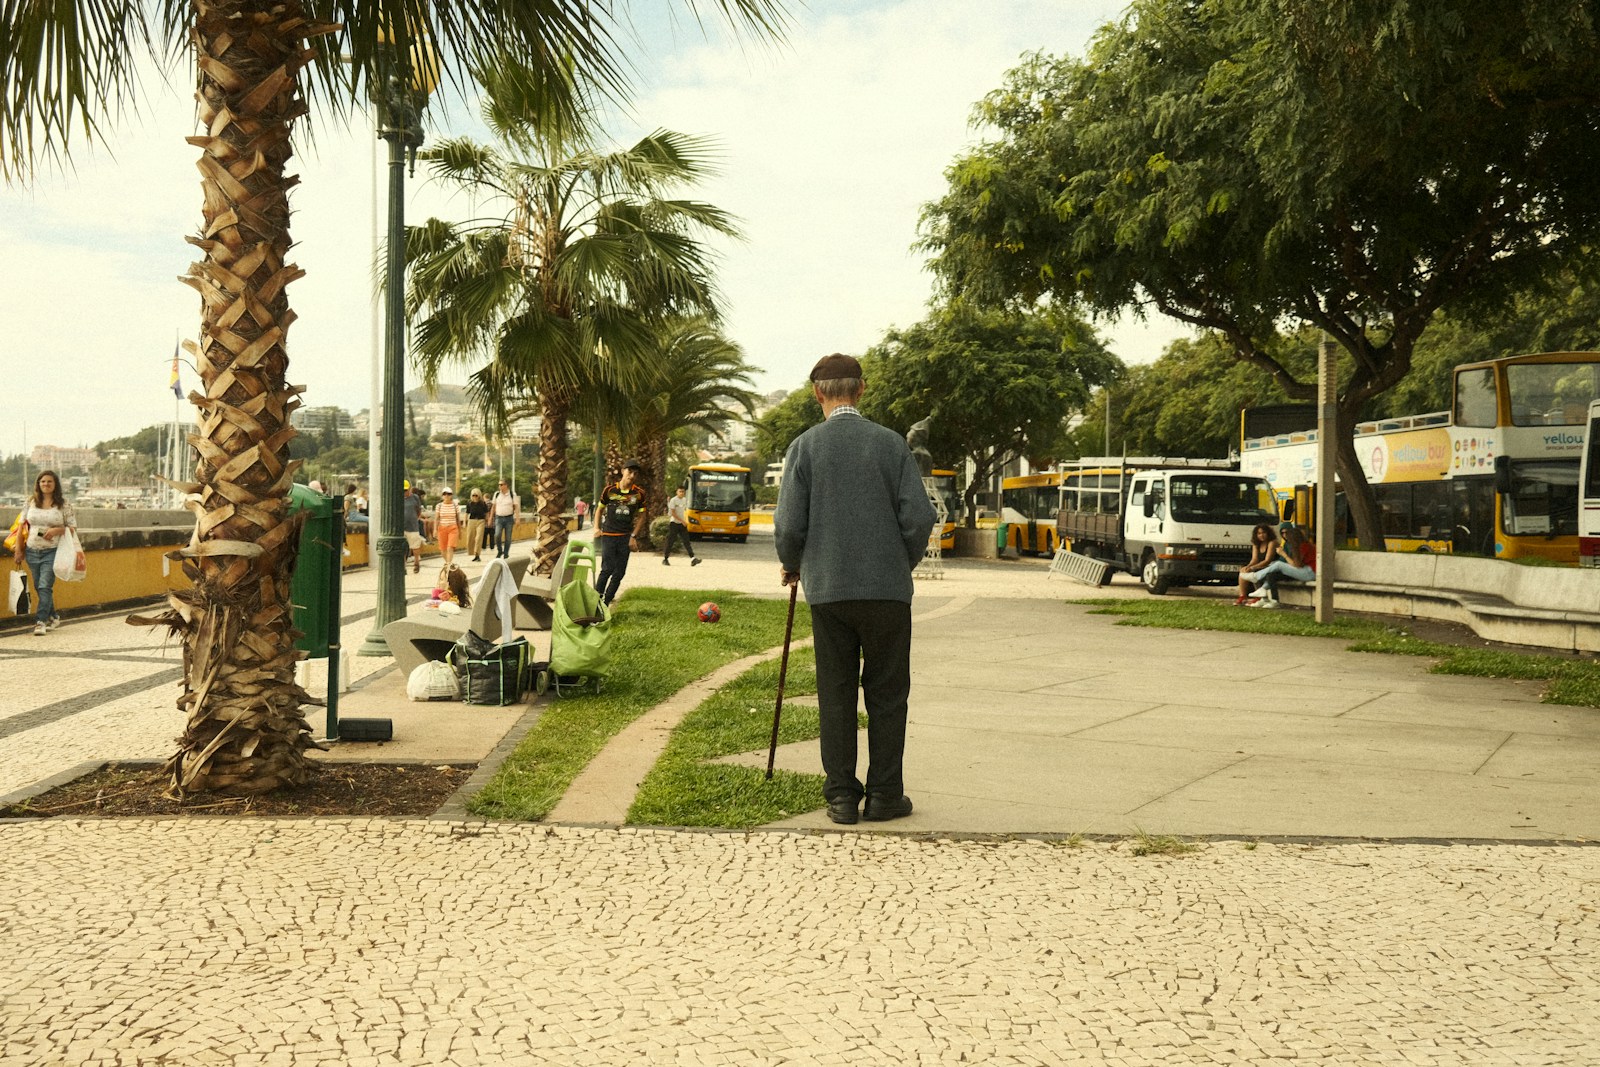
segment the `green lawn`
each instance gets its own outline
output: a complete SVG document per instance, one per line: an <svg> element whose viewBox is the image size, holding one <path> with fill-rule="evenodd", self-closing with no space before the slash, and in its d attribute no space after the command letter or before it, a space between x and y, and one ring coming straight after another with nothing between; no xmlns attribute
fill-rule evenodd
<svg viewBox="0 0 1600 1067"><path fill-rule="evenodd" d="M628 822L653 825L751 827L824 806L821 775L775 771L772 781L765 780L765 764L758 768L708 762L720 757L768 750L780 663L776 660L756 665L703 702L677 727L661 759L643 782L628 815ZM787 698L816 693L814 655L808 647L791 655L778 743L783 744L815 739L820 734L816 707L789 703Z"/></svg>
<svg viewBox="0 0 1600 1067"><path fill-rule="evenodd" d="M1600 661L1559 656L1467 647L1418 639L1399 624L1369 619L1341 618L1327 624L1318 623L1310 613L1301 611L1266 611L1237 607L1230 603L1151 599L1145 600L1091 599L1072 602L1092 606L1092 613L1123 616L1118 625L1323 637L1347 640L1352 651L1425 656L1440 660L1430 668L1434 673L1549 681L1541 696L1544 702L1600 708Z"/></svg>
<svg viewBox="0 0 1600 1067"><path fill-rule="evenodd" d="M575 777L619 730L687 684L732 661L782 644L788 599L761 599L727 591L681 591L643 588L630 590L617 600L612 643L612 670L602 693L552 697L537 723L489 783L468 805L473 814L502 819L536 820L548 815ZM695 608L707 598L720 604L722 621L709 625L696 620ZM810 637L809 612L796 610L794 640ZM768 730L773 696L767 696Z"/></svg>

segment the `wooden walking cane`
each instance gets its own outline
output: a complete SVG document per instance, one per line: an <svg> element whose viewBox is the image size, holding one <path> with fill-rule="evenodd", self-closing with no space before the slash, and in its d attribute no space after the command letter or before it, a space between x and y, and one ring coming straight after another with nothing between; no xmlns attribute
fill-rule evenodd
<svg viewBox="0 0 1600 1067"><path fill-rule="evenodd" d="M770 781L773 777L776 749L778 741L781 710L783 699L798 586L797 582L790 586L791 594L788 609L786 627L771 737L769 749L769 757L765 778Z"/></svg>

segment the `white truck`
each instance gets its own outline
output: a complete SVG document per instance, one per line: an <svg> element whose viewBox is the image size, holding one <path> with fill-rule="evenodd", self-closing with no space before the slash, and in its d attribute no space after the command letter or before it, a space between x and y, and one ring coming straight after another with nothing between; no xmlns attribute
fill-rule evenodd
<svg viewBox="0 0 1600 1067"><path fill-rule="evenodd" d="M1230 462L1152 457L1082 459L1063 472L1057 531L1063 547L1138 577L1150 593L1161 596L1177 585L1232 583L1251 555L1251 535L1257 524L1277 525L1279 518L1274 490L1264 478L1240 473Z"/></svg>

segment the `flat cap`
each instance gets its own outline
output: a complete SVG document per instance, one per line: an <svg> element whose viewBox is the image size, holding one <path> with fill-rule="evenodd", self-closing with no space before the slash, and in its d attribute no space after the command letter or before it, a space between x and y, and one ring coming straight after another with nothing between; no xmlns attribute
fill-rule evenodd
<svg viewBox="0 0 1600 1067"><path fill-rule="evenodd" d="M622 469L642 470L642 464L636 459L628 459L622 463Z"/></svg>
<svg viewBox="0 0 1600 1067"><path fill-rule="evenodd" d="M863 378L861 363L855 358L844 354L835 353L824 357L817 362L810 374L809 381L816 382L826 380L852 378Z"/></svg>

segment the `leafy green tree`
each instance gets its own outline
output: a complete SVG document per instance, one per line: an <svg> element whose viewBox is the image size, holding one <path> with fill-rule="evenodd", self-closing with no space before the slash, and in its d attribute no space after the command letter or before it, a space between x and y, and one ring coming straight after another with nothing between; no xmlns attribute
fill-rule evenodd
<svg viewBox="0 0 1600 1067"><path fill-rule="evenodd" d="M548 574L566 543L568 421L580 394L602 385L625 392L646 384L657 349L656 326L674 314L716 313L709 254L695 235L736 232L730 217L711 205L672 197L671 193L708 173L711 144L701 139L661 130L624 149L605 153L571 140L561 128L542 130L517 124L491 82L487 109L503 140L493 147L457 137L422 154L437 179L467 194L485 214L461 222L431 219L407 233L407 258L412 270L407 302L415 330L415 358L430 385L448 362L474 367L468 386L491 432L500 432L515 406L535 398L540 417L537 570Z"/></svg>
<svg viewBox="0 0 1600 1067"><path fill-rule="evenodd" d="M1315 386L1271 351L1280 328L1306 323L1326 332L1351 356L1351 373L1340 382L1338 465L1362 544L1381 543L1376 504L1354 451L1352 427L1368 404L1407 376L1418 337L1441 308L1468 319L1489 314L1586 255L1600 237L1600 186L1590 162L1600 71L1595 0L1561 0L1511 7L1491 0L1450 0L1424 5L1310 0L1135 0L1121 23L1102 30L1085 60L1030 57L979 109L998 136L949 168L949 192L925 211L923 237L951 294L1026 306L1045 296L1101 313L1146 308L1222 334L1237 357L1269 373L1290 398L1312 399Z"/></svg>
<svg viewBox="0 0 1600 1067"><path fill-rule="evenodd" d="M169 432L171 423L146 427L134 434L103 441L93 447L97 453L104 456L113 451L126 450L154 457L159 450L165 434Z"/></svg>
<svg viewBox="0 0 1600 1067"><path fill-rule="evenodd" d="M789 393L781 402L758 419L757 424L758 451L771 463L781 460L793 439L805 430L822 422L822 411L814 396L809 382L805 382Z"/></svg>
<svg viewBox="0 0 1600 1067"><path fill-rule="evenodd" d="M936 310L910 329L891 331L867 353L863 369L869 385L862 401L863 413L902 433L923 417L931 417L929 449L937 466L972 464L965 502L969 525L976 525L976 494L1013 454L1043 465L1062 455L1066 447L1065 428L1069 415L1087 405L1092 387L1105 383L1121 368L1118 359L1106 352L1090 328L1072 316L1053 310L1022 312L982 310L959 306Z"/></svg>

